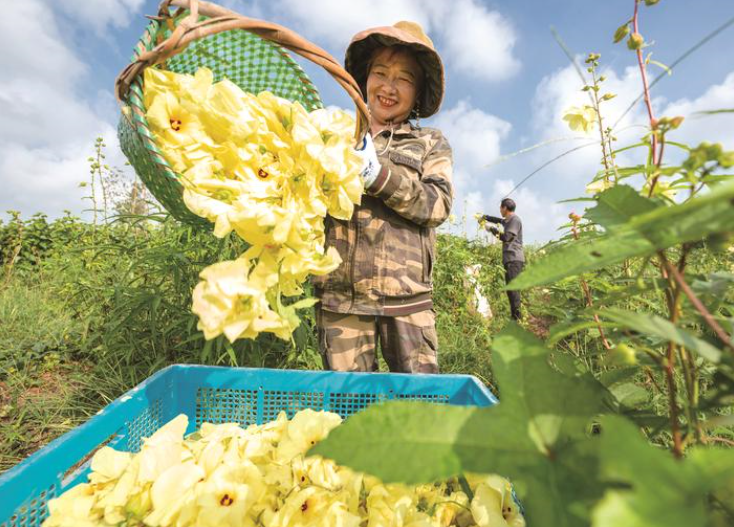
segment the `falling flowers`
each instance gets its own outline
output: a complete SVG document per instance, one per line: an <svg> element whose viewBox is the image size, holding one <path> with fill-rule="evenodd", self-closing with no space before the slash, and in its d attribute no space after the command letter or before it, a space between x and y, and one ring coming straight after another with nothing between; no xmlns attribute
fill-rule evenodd
<svg viewBox="0 0 734 527"><path fill-rule="evenodd" d="M184 202L191 211L213 223L215 237L225 237L233 231L251 246L238 260L217 263L203 270L193 295L193 310L207 339L223 334L231 341L241 338L254 338L263 331L287 340L300 322L296 311L314 304L312 298L286 305L281 298L299 296L309 275L324 275L335 269L342 262L334 248L325 249L324 219L327 214L338 219L351 219L355 204L360 203L364 185L359 177L363 161L353 150L354 119L345 112L321 109L308 113L300 103L287 101L268 92L248 94L227 79L214 83L210 69L201 68L193 75L178 74L149 67L145 72L144 102L151 131L161 153L181 178Z"/></svg>

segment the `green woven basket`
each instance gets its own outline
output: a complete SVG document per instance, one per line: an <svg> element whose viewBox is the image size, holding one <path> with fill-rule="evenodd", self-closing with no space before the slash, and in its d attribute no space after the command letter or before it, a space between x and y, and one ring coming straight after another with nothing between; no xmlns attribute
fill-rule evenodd
<svg viewBox="0 0 734 527"><path fill-rule="evenodd" d="M183 222L206 225L210 222L191 213L183 202L180 175L173 171L157 146L148 125L143 96L143 72L145 67L159 67L173 72L193 74L201 67L211 68L215 81L227 78L245 91L256 94L266 90L286 99L299 102L309 111L323 107L318 91L306 74L281 45L288 47L325 67L347 90L355 101L360 115L357 137L361 135L366 115L357 85L333 58L297 35L279 26L243 17L213 4L193 1L170 0L163 3L158 16L153 19L135 48L131 64L118 78L116 92L123 106L118 132L121 148L138 175L153 195L172 216ZM172 12L170 4L182 4L191 9L179 8Z"/></svg>

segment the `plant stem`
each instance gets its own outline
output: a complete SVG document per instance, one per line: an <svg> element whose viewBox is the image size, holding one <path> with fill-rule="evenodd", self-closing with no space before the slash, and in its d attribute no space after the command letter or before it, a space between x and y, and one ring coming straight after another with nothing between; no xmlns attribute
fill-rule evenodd
<svg viewBox="0 0 734 527"><path fill-rule="evenodd" d="M597 325L601 340L603 345L606 350L610 350L611 346L607 340L598 314L594 313L593 317ZM588 284L582 275L579 280L586 299L586 303L588 307L593 307L593 299ZM576 220L574 221L572 227L572 232L574 239L578 241L579 237Z"/></svg>
<svg viewBox="0 0 734 527"><path fill-rule="evenodd" d="M679 411L677 403L677 389L675 375L676 345L670 340L668 344L664 369L668 391L669 410L673 440L673 453L675 457L680 458L683 454L683 446L679 421ZM678 319L680 299L680 289L673 287L673 282L669 273L664 265L667 260L663 251L659 251L659 256L661 263L661 270L664 277L670 284L670 288L666 296L668 305L669 317L671 323L675 325Z"/></svg>
<svg viewBox="0 0 734 527"><path fill-rule="evenodd" d="M605 173L608 173L610 168L608 155L607 152L607 146L603 129L603 118L602 118L600 102L598 95L598 81L595 69L592 72L592 76L594 88L593 91L592 98L598 121L603 158L603 164L605 168Z"/></svg>
<svg viewBox="0 0 734 527"><path fill-rule="evenodd" d="M675 379L675 345L670 341L668 345L666 366L664 368L668 390L669 407L671 424L671 430L673 438L673 453L676 458L681 458L683 454L682 439L679 427L678 408L676 400L677 398L677 389Z"/></svg>
<svg viewBox="0 0 734 527"><path fill-rule="evenodd" d="M652 127L655 119L652 106L646 68L641 47L636 50L637 59L641 74L641 78L643 83L644 98L648 113L648 116ZM640 0L635 0L634 11L632 21L634 33L639 33L638 20L638 13ZM657 138L655 134L653 134L651 140L651 146L653 158L653 164L658 165L658 157L656 153L657 149Z"/></svg>
<svg viewBox="0 0 734 527"><path fill-rule="evenodd" d="M685 280L680 271L665 258L664 254L661 253L663 266L672 277L694 307L699 313L707 324L724 346L734 352L734 346L731 342L730 336L726 333L713 316L695 294Z"/></svg>

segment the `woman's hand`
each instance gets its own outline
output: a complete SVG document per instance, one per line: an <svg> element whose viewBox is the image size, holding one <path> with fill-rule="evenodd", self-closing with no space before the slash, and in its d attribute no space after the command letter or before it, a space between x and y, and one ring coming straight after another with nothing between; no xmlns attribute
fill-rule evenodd
<svg viewBox="0 0 734 527"><path fill-rule="evenodd" d="M360 174L364 184L365 189L369 188L376 180L382 168L379 162L373 141L370 133L367 133L361 145L355 149L357 153L363 160L364 164Z"/></svg>

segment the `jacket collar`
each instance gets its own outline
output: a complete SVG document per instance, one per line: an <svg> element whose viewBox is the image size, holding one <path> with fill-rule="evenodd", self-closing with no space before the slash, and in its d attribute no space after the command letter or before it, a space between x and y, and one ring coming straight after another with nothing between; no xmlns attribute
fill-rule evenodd
<svg viewBox="0 0 734 527"><path fill-rule="evenodd" d="M413 136L420 128L409 121L405 121L395 128L393 134L396 136L401 135ZM379 135L389 135L391 129L387 128L382 130Z"/></svg>

